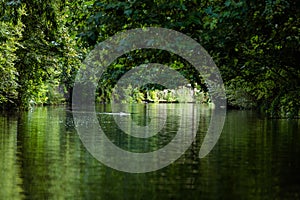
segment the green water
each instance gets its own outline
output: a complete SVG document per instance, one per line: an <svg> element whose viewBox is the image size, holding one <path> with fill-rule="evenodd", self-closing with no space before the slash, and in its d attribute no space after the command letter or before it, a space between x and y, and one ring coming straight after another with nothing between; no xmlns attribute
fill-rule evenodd
<svg viewBox="0 0 300 200"><path fill-rule="evenodd" d="M74 127L72 113L64 107L45 107L43 108L36 108L31 111L17 114L0 113L0 199L131 199L292 199L300 199L300 120L291 120L265 119L250 111L228 111L222 134L217 144L207 157L198 159L198 153L210 119L210 109L204 107L201 113L198 132L194 143L177 161L165 168L150 173L132 174L118 171L105 166L92 157L83 145ZM178 116L174 115L167 118L164 129L167 133L145 143L138 140L131 140L127 137L118 137L118 132L112 116L104 115L99 118L100 122L110 139L116 144L127 150L137 151L141 148L151 144L141 151L154 151L171 141L178 128ZM139 113L143 113L143 106L136 106L135 110L136 114L131 117L138 124L145 125L152 120ZM110 106L99 106L98 112L111 111ZM180 106L175 104L174 109Z"/></svg>

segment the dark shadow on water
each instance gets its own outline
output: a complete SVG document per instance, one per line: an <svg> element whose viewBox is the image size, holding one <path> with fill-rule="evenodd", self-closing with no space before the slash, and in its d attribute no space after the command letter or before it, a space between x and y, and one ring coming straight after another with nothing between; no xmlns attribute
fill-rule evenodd
<svg viewBox="0 0 300 200"><path fill-rule="evenodd" d="M133 174L116 171L101 164L86 151L75 129L72 114L63 107L44 107L14 115L0 114L0 199L300 199L300 119L291 120L265 119L250 111L229 111L222 134L217 144L207 157L199 160L198 155L200 147L210 121L210 109L204 109L201 113L198 132L196 140L186 152L175 162L169 166L158 171L141 174ZM140 139L131 137L117 129L112 115L101 115L99 121L115 144L125 149L136 151L147 151L159 148L169 142L178 128L178 116L174 115L168 116L164 129L159 134L145 142ZM152 121L142 115L133 120L141 125L146 125ZM109 107L100 107L99 112L110 112Z"/></svg>

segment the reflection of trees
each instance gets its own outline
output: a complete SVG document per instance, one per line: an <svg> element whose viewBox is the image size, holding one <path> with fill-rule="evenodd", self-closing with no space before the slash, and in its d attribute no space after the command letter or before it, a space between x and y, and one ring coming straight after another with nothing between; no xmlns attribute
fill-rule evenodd
<svg viewBox="0 0 300 200"><path fill-rule="evenodd" d="M295 147L292 141L295 141L294 132L299 132L299 125L295 127L295 123L291 122L258 118L256 114L251 112L234 111L236 112L229 112L227 118L220 140L210 155L200 161L200 174L201 172L200 190L209 198L214 198L219 197L223 199L240 199L246 197L250 199L260 199L265 197L273 199L278 198L285 198L289 199L290 197L298 194L299 184L295 184L299 179L295 168L299 169L299 155L295 152L300 152L294 149L290 149L289 146Z"/></svg>
<svg viewBox="0 0 300 200"><path fill-rule="evenodd" d="M172 110L168 110L165 124L161 130L155 135L146 139L144 138L139 138L131 136L123 132L114 121L114 117L111 115L98 115L98 117L101 127L106 134L109 139L116 145L128 151L137 152L149 152L154 151L161 148L170 142L176 134L178 129L180 116ZM154 117L164 120L164 116L159 116L159 111L154 109L158 109L157 105L137 104L130 105L126 108L127 112L132 113L130 117L131 117L132 122L139 126L143 127L147 126L155 121ZM129 133L133 128L129 123L127 127ZM154 124L154 127L158 127L159 125ZM123 105L128 105L127 103ZM152 115L149 114L152 113Z"/></svg>
<svg viewBox="0 0 300 200"><path fill-rule="evenodd" d="M74 129L72 119L72 113L60 109L44 108L38 108L31 112L20 113L19 118L0 116L0 198L7 199L21 199L24 195L29 199L72 199L76 198L85 199L117 199L121 196L125 199L237 199L245 198L250 199L272 198L293 199L299 192L299 172L300 162L299 158L300 148L298 144L300 127L299 120L271 120L259 119L253 112L235 111L229 112L221 138L211 153L203 159L198 159L198 153L209 123L211 110L202 108L200 112L200 119L197 139L184 155L173 164L158 171L142 174L130 174L117 171L104 166L91 156L82 145ZM178 128L177 117L171 115L167 120L166 132ZM145 107L132 107L132 112L139 112L144 117ZM107 112L111 111L108 105L99 108L99 112ZM124 137L113 138L126 146L126 140L122 143ZM113 119L105 118L106 122ZM142 118L135 119L144 122ZM127 141L132 143L132 139Z"/></svg>
<svg viewBox="0 0 300 200"><path fill-rule="evenodd" d="M17 124L17 120L15 117L1 116L0 114L0 189L0 198L7 199L19 199L23 197L22 192L23 192L21 187L22 181L20 178L20 167L18 159L17 136L17 130L16 132Z"/></svg>
<svg viewBox="0 0 300 200"><path fill-rule="evenodd" d="M20 155L19 153L22 168L21 175L23 182L23 187L25 195L31 199L50 198L58 199L61 198L65 199L70 195L74 197L79 190L74 189L79 187L80 183L80 168L81 156L75 156L74 152L80 148L79 141L74 140L74 132L67 132L65 127L66 117L64 111L60 111L44 108L38 108L31 113L27 113L20 116L18 120L18 139Z"/></svg>

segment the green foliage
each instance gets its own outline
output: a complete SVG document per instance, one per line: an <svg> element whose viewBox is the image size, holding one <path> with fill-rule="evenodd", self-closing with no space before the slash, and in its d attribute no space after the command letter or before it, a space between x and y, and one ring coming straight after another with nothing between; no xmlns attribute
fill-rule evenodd
<svg viewBox="0 0 300 200"><path fill-rule="evenodd" d="M17 97L18 79L18 72L15 66L15 62L18 58L16 54L17 49L21 47L20 40L22 37L22 32L24 27L20 19L17 19L16 25L9 21L0 21L0 81L0 106L5 106L12 105L16 104ZM19 8L18 13L22 13L24 10Z"/></svg>
<svg viewBox="0 0 300 200"><path fill-rule="evenodd" d="M125 103L140 103L145 102L160 103L173 103L177 102L186 103L209 103L209 99L207 93L196 89L192 90L191 88L183 86L173 89L166 89L162 90L154 89L149 90L148 88L144 88L145 90L138 88L133 88L130 84L127 88L123 88L116 93L115 94L116 88L113 89L113 94L114 94L113 98L114 102ZM99 103L99 98L98 101Z"/></svg>
<svg viewBox="0 0 300 200"><path fill-rule="evenodd" d="M193 90L189 89L191 88L183 87L178 88L175 92L176 92L176 96L179 102L187 103L188 102L194 102L194 97Z"/></svg>
<svg viewBox="0 0 300 200"><path fill-rule="evenodd" d="M164 1L160 0L128 1L89 0L69 1L46 1L35 0L13 1L3 0L0 4L0 79L0 105L9 104L27 108L31 101L39 104L61 102L62 95L70 99L74 78L81 62L94 45L121 31L143 27L163 27L179 31L191 37L200 43L210 54L220 69L227 91L229 105L240 108L259 109L274 117L293 117L299 115L300 79L300 70L298 66L300 19L298 1L286 0L267 1L257 2L244 0L240 1L227 0L223 1L216 0L194 1ZM189 63L178 56L161 50L142 49L130 52L117 59L104 73L99 82L97 90L97 102L110 102L113 88L122 75L134 67L142 64L155 62L167 65L178 71L190 81L192 89L202 91L194 94L197 101L209 102L205 81ZM156 102L162 100L169 101L177 101L178 97L171 92L162 92L165 88L152 85L148 85L140 89L132 88L127 93L129 102L140 102L148 99ZM188 96L182 90L181 98ZM61 90L64 94L58 95ZM186 102L190 99L181 99Z"/></svg>
<svg viewBox="0 0 300 200"><path fill-rule="evenodd" d="M114 93L114 99L112 99L116 102L125 103L142 103L145 99L144 94L138 89L140 88L134 88L130 85L126 88L122 88L118 93ZM116 90L115 88L114 91Z"/></svg>
<svg viewBox="0 0 300 200"><path fill-rule="evenodd" d="M66 93L70 91L75 75L76 71L79 67L80 62L78 50L76 48L76 43L67 26L67 17L69 13L68 7L65 7L64 1L55 1L41 2L37 0L27 0L22 2L8 1L2 1L1 3L4 9L1 11L3 15L0 19L1 35L0 39L1 45L0 49L1 59L1 77L3 81L0 82L0 105L4 106L8 109L11 107L27 108L33 104L47 104L58 103L62 101L61 95L57 92L59 87L63 87Z"/></svg>
<svg viewBox="0 0 300 200"><path fill-rule="evenodd" d="M104 40L119 31L148 26L155 26L169 28L185 33L200 42L210 53L219 67L227 89L229 104L235 107L244 108L261 108L268 113L275 113L280 116L284 113L292 113L297 115L297 111L289 112L290 109L299 111L298 100L300 96L300 73L297 61L297 54L299 54L299 12L297 2L290 0L266 1L257 3L252 1L234 1L230 0L222 1L215 0L199 1L175 1L167 2L158 0L154 1L104 1L96 0L87 2L89 13L86 25L79 36L92 46L98 42ZM133 60L121 63L126 67L138 63L142 60L146 62L155 61L170 64L175 63L177 58L169 59L171 56L162 56L165 52L156 52L154 59L149 58L149 54L138 52L140 56L128 54ZM184 69L188 64L180 61L174 68L179 71L191 81L193 87L198 83L206 93L204 82L199 75L194 76L195 72L188 67ZM118 77L122 74L117 68ZM287 98L285 94L290 95L294 98Z"/></svg>
<svg viewBox="0 0 300 200"><path fill-rule="evenodd" d="M157 93L159 92L156 90L152 90L148 92L150 93L149 94L148 97L149 101L153 101L155 103L159 102L159 99Z"/></svg>
<svg viewBox="0 0 300 200"><path fill-rule="evenodd" d="M297 116L300 108L298 103L300 95L300 71L296 60L299 53L299 26L300 24L298 7L296 1L267 1L259 3L244 1L236 2L227 0L224 7L221 2L216 1L212 1L212 10L209 15L210 20L217 19L216 24L210 31L204 31L203 40L204 44L210 51L221 70L223 78L227 87L229 103L234 106L245 108L255 108L260 107L263 111L268 113L272 116L286 116L285 113L289 113L289 117ZM290 113L290 109L296 110Z"/></svg>
<svg viewBox="0 0 300 200"><path fill-rule="evenodd" d="M24 5L26 8L26 15L22 16L22 21L25 26L22 43L24 48L17 50L19 61L15 64L20 75L19 80L20 88L18 92L21 107L27 107L28 102L33 101L39 104L43 104L48 102L47 91L48 86L52 87L51 84L60 78L62 83L66 83L69 75L70 77L70 68L75 65L71 62L75 54L72 46L68 43L70 40L64 23L65 17L64 13L60 11L61 2L41 2L33 0L31 1L24 1ZM61 73L65 73L62 79Z"/></svg>

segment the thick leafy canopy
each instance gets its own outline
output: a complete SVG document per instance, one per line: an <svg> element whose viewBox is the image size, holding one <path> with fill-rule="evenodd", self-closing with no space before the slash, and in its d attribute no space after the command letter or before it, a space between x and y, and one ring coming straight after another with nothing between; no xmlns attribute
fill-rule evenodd
<svg viewBox="0 0 300 200"><path fill-rule="evenodd" d="M241 108L259 108L273 117L288 117L299 116L300 102L300 70L297 57L299 53L299 35L300 29L299 2L290 0L268 0L260 2L248 0L234 1L207 0L203 1L194 0L182 1L145 0L115 1L102 0L54 1L26 0L22 1L1 1L0 35L1 53L0 68L1 72L0 105L14 104L23 107L28 107L30 102L42 103L51 102L58 87L70 96L75 75L80 63L86 53L93 49L94 45L121 31L144 27L162 27L179 31L191 37L201 44L210 53L220 70L226 86L228 101L231 106ZM207 90L202 78L187 62L176 55L164 51L143 49L131 52L121 57L112 64L102 78L98 88L98 101L109 101L112 89L117 80L132 67L145 63L154 62L168 65L177 70L191 82L192 86L206 92ZM142 93L149 90L164 89L156 85L148 85L137 90Z"/></svg>

